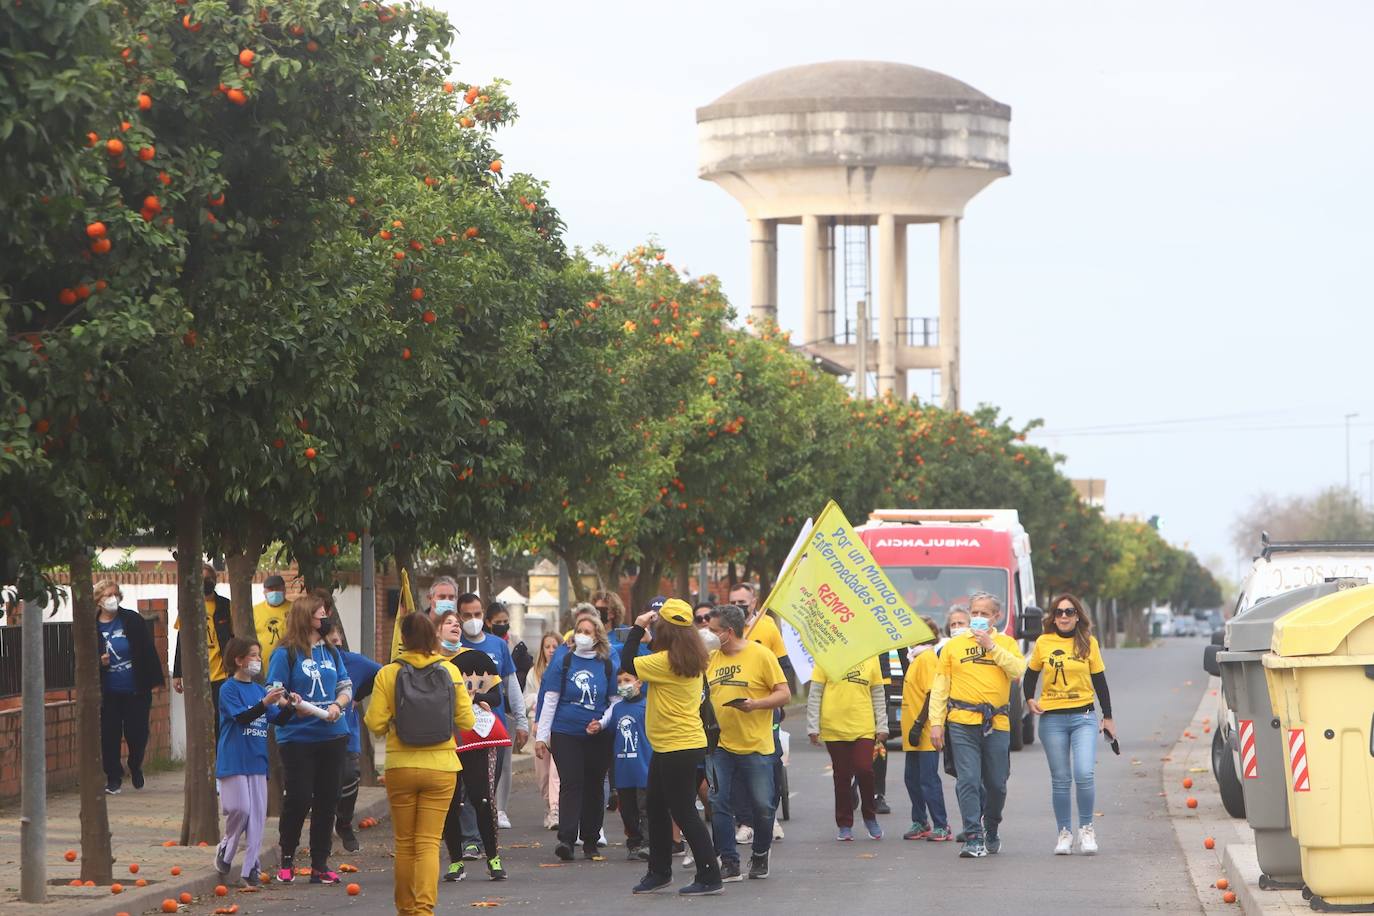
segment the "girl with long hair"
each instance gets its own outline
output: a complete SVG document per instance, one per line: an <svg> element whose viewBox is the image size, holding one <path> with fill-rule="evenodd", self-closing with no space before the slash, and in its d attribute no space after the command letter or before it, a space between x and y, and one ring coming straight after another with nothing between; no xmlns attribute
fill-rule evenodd
<svg viewBox="0 0 1374 916"><path fill-rule="evenodd" d="M550 663L561 643L556 633L549 632L543 635L534 662L526 676L523 695L526 702L530 721L538 723L542 696L538 688ZM543 825L547 829L557 829L559 822L559 800L560 784L558 772L551 754L535 757L535 774L545 809Z"/></svg>
<svg viewBox="0 0 1374 916"><path fill-rule="evenodd" d="M1040 736L1050 769L1052 805L1058 829L1054 855L1070 855L1073 847L1070 789L1074 785L1078 811L1078 841L1080 853L1093 856L1098 849L1094 825L1096 739L1099 732L1116 737L1104 663L1082 601L1074 595L1065 593L1054 598L1044 616L1044 634L1037 639L1024 676L1023 687L1028 710L1040 716ZM1037 682L1042 672L1046 675L1039 699L1035 699ZM1094 702L1101 705L1103 719L1099 722Z"/></svg>

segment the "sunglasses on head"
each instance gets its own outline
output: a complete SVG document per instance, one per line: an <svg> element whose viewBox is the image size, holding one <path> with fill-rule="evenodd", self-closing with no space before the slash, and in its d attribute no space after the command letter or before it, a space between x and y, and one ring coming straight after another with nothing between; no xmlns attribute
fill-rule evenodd
<svg viewBox="0 0 1374 916"><path fill-rule="evenodd" d="M1070 607L1068 608L1056 608L1053 613L1055 617L1076 617L1078 613L1075 608Z"/></svg>

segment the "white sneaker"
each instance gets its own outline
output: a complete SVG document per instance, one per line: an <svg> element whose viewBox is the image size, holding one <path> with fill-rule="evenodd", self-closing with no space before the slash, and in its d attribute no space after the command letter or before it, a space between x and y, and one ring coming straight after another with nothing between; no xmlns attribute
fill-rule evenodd
<svg viewBox="0 0 1374 916"><path fill-rule="evenodd" d="M684 854L682 861L682 868L686 869L694 867L695 861L690 849Z"/></svg>
<svg viewBox="0 0 1374 916"><path fill-rule="evenodd" d="M498 811L497 817L498 829L511 829L511 824L505 811Z"/></svg>
<svg viewBox="0 0 1374 916"><path fill-rule="evenodd" d="M1073 834L1068 828L1064 828L1059 831L1056 846L1054 852L1055 855L1068 855L1072 854Z"/></svg>
<svg viewBox="0 0 1374 916"><path fill-rule="evenodd" d="M736 835L736 843L741 844L752 842L754 831L751 825L741 825L737 828Z"/></svg>
<svg viewBox="0 0 1374 916"><path fill-rule="evenodd" d="M1095 830L1094 826L1090 824L1079 828L1079 844L1080 852L1085 855L1095 855L1098 850L1098 846L1095 835Z"/></svg>
<svg viewBox="0 0 1374 916"><path fill-rule="evenodd" d="M775 820L773 827L773 831L772 835L774 841L783 840L784 838L784 832L779 821Z"/></svg>
<svg viewBox="0 0 1374 916"><path fill-rule="evenodd" d="M597 846L603 848L608 846L608 841L603 827L598 836Z"/></svg>

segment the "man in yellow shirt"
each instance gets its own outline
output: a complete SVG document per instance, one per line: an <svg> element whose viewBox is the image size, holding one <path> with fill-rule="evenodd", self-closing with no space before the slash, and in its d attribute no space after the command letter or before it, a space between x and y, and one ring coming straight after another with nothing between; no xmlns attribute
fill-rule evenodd
<svg viewBox="0 0 1374 916"><path fill-rule="evenodd" d="M756 879L767 878L777 796L773 773L773 710L785 706L791 695L776 656L764 646L744 638L745 616L742 608L730 605L711 610L708 623L709 631L719 640L720 648L711 654L706 672L710 698L720 729L718 746L706 762L712 776L710 801L716 850L721 862L721 881L737 881L742 879L735 833L734 797L744 795L746 809L752 812L752 854L748 877Z"/></svg>
<svg viewBox="0 0 1374 916"><path fill-rule="evenodd" d="M253 606L253 612L256 635L261 647L261 652L263 660L269 660L273 651L281 641L284 634L284 619L287 611L285 582L282 576L273 573L264 580L264 600Z"/></svg>
<svg viewBox="0 0 1374 916"><path fill-rule="evenodd" d="M207 619L207 657L213 707L217 718L220 689L227 677L220 650L233 637L230 599L216 593L217 571L208 563L203 566L204 611ZM182 652L183 640L178 637L173 668L173 690L182 694L184 687L182 676ZM180 631L180 611L173 629Z"/></svg>
<svg viewBox="0 0 1374 916"><path fill-rule="evenodd" d="M787 686L794 694L798 689L796 675L779 628L775 620L766 612L758 612L758 599L755 587L750 582L739 582L729 592L731 604L742 609L746 620L746 638L762 645L775 655L783 672ZM781 707L774 712L774 743L773 757L774 785L780 788L783 782L781 741L777 734L783 715ZM752 828L744 801L737 796L735 805L737 817L742 818L737 837L738 842L750 841ZM774 819L773 840L783 840L782 824Z"/></svg>
<svg viewBox="0 0 1374 916"><path fill-rule="evenodd" d="M1001 852L999 829L1006 797L1010 747L1009 698L1012 685L1023 673L1027 664L1014 639L996 630L1001 617L1001 603L993 596L982 592L972 595L969 602L970 630L952 637L941 650L930 695L929 733L932 746L938 751L948 739L953 753L956 772L956 791L966 840L959 856L971 859Z"/></svg>

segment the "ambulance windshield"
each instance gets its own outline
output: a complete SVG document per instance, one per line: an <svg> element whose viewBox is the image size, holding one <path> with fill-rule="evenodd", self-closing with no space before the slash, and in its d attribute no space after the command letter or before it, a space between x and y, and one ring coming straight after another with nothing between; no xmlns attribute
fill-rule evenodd
<svg viewBox="0 0 1374 916"><path fill-rule="evenodd" d="M943 626L947 612L953 604L967 604L971 594L982 591L991 594L1001 602L1004 618L1008 608L1007 593L1007 571L995 568L921 566L885 566L884 570L906 602L916 613L930 617L939 625Z"/></svg>

